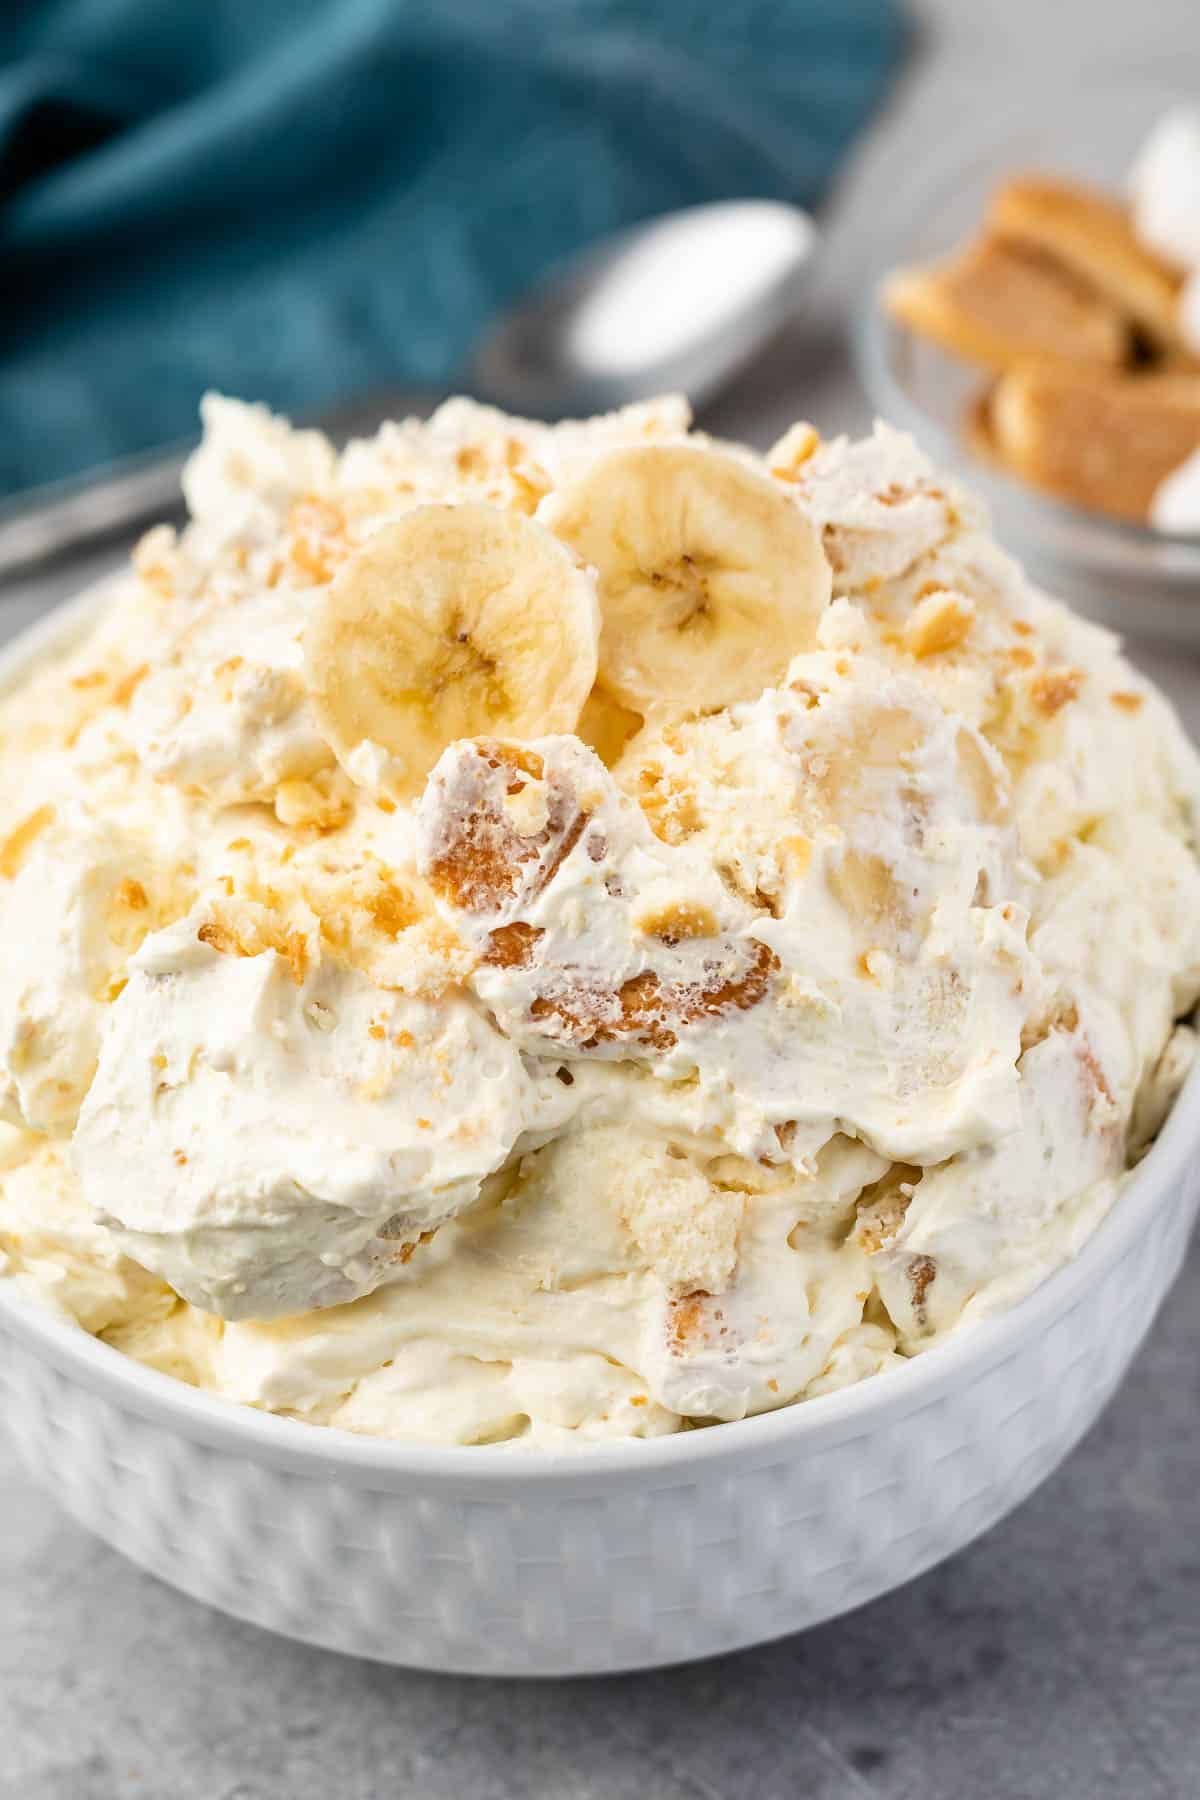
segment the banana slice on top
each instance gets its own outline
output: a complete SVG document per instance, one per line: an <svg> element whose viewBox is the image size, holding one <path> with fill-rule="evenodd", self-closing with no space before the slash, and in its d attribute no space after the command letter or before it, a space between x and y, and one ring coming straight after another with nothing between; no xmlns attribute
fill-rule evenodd
<svg viewBox="0 0 1200 1800"><path fill-rule="evenodd" d="M635 446L596 460L578 480L543 501L536 516L599 572L601 613L600 676L604 687L622 703L644 713L658 706L711 707L754 697L783 676L793 655L812 646L819 617L830 598L831 575L816 529L770 479L732 455L707 447L678 444Z"/></svg>
<svg viewBox="0 0 1200 1800"><path fill-rule="evenodd" d="M460 738L488 734L519 738L573 731L596 676L599 626L594 580L563 543L529 519L482 503L421 505L378 532L339 570L305 633L306 678L317 723L344 766L364 744L386 752L386 784L404 794L416 793L445 746Z"/></svg>

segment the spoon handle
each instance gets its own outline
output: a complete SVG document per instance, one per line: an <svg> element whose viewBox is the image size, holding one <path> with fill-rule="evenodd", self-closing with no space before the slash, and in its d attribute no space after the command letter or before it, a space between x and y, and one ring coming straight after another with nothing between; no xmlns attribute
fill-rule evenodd
<svg viewBox="0 0 1200 1800"><path fill-rule="evenodd" d="M0 582L22 572L98 544L112 536L127 534L156 518L172 518L182 509L180 481L186 453L178 449L148 460L119 465L117 471L98 478L88 477L34 492L32 507L27 499L0 514Z"/></svg>

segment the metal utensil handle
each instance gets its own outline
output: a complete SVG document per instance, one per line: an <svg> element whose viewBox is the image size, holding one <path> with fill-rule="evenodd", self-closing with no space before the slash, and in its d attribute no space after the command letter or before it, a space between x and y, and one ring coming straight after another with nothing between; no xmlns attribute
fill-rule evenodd
<svg viewBox="0 0 1200 1800"><path fill-rule="evenodd" d="M30 509L0 517L0 581L30 567L119 533L129 533L138 525L178 511L182 504L180 484L185 454L175 451L102 479L84 478L78 485L57 489Z"/></svg>

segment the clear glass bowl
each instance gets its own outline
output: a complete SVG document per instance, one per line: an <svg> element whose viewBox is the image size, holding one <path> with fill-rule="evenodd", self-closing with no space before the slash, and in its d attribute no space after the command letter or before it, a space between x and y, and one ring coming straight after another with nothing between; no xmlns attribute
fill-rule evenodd
<svg viewBox="0 0 1200 1800"><path fill-rule="evenodd" d="M1168 90L1131 84L1114 92L1064 96L1063 116L1038 128L1025 117L942 147L935 166L906 182L896 197L855 336L859 375L879 415L911 432L936 459L959 472L991 507L997 537L1047 589L1126 634L1163 638L1200 648L1200 538L1178 537L1116 522L1044 496L974 456L962 432L967 405L986 380L984 372L953 358L891 319L881 306L881 283L893 268L940 258L967 240L981 225L990 195L1004 177L1030 171L1078 178L1115 193L1122 189L1134 154L1154 123L1181 96Z"/></svg>

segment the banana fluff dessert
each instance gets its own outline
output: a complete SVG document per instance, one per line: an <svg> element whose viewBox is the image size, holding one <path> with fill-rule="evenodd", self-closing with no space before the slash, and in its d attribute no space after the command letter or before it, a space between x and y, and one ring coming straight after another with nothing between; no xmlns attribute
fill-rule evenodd
<svg viewBox="0 0 1200 1800"><path fill-rule="evenodd" d="M1036 592L990 539L983 515L896 432L825 443L798 425L765 458L694 434L678 399L551 429L458 400L343 451L254 407L211 398L187 479L188 529L154 531L67 650L10 685L0 712L0 1244L3 1274L132 1357L227 1398L311 1421L394 1438L563 1445L733 1419L861 1381L1015 1299L1077 1251L1163 1119L1193 1056L1186 1016L1200 992L1199 766L1166 704L1122 658L1115 640Z"/></svg>

